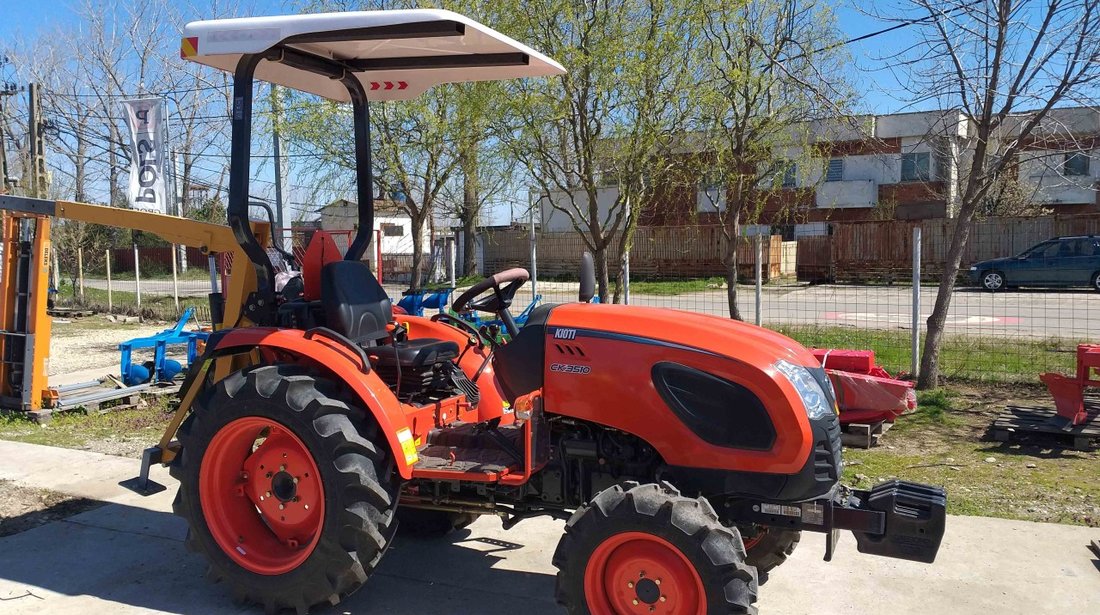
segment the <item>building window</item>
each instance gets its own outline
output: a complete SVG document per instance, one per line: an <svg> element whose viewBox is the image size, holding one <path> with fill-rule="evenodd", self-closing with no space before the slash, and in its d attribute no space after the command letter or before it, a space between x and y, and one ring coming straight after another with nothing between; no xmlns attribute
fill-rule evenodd
<svg viewBox="0 0 1100 615"><path fill-rule="evenodd" d="M700 184L697 195L697 212L704 213L724 212L726 208L726 191L724 187L714 183Z"/></svg>
<svg viewBox="0 0 1100 615"><path fill-rule="evenodd" d="M782 178L782 188L793 188L797 187L797 164L787 160L784 164Z"/></svg>
<svg viewBox="0 0 1100 615"><path fill-rule="evenodd" d="M902 155L901 163L901 181L906 182L926 182L931 179L930 172L930 152L911 152Z"/></svg>
<svg viewBox="0 0 1100 615"><path fill-rule="evenodd" d="M1064 155L1063 172L1065 176L1089 176L1089 156L1082 152L1071 152Z"/></svg>
<svg viewBox="0 0 1100 615"><path fill-rule="evenodd" d="M844 160L841 158L833 158L828 161L825 180L827 182L843 181L844 173Z"/></svg>
<svg viewBox="0 0 1100 615"><path fill-rule="evenodd" d="M382 223L380 226L381 234L386 237L400 237L404 236L403 226L398 224Z"/></svg>

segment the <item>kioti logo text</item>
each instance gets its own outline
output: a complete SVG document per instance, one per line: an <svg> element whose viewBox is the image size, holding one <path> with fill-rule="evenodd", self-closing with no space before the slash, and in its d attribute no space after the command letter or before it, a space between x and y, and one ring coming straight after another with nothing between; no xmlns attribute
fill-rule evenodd
<svg viewBox="0 0 1100 615"><path fill-rule="evenodd" d="M564 340L574 340L578 334L576 329L559 328L554 331L554 338Z"/></svg>

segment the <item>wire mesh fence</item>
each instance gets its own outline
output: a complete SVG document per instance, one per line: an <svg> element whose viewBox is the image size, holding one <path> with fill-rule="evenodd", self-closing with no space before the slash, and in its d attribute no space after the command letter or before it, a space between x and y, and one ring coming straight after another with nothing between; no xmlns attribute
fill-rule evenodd
<svg viewBox="0 0 1100 615"><path fill-rule="evenodd" d="M889 221L821 225L819 235L800 237L767 236L759 239L741 238L736 260L731 260L727 239L718 227L640 228L629 258L629 274L617 299L635 304L671 308L729 317L733 302L741 319L775 329L810 347L873 349L880 363L893 373L911 374L918 365L954 228L952 220L915 222ZM952 379L1034 383L1043 371L1073 372L1075 345L1097 339L1100 317L1100 216L1052 216L1040 218L997 218L974 223L946 315L939 363L942 376ZM528 266L537 272L533 290L545 302L575 301L582 239L573 233L540 234L533 243L528 230L498 231L483 239L484 268L488 273L510 266ZM622 267L610 258L608 275L613 281Z"/></svg>

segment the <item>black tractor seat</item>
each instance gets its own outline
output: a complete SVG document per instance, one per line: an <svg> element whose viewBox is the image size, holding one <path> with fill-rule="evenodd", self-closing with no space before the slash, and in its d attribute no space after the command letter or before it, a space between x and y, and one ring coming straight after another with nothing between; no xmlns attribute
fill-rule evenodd
<svg viewBox="0 0 1100 615"><path fill-rule="evenodd" d="M391 336L386 327L394 321L390 299L365 262L344 260L326 263L321 270L321 298L328 327L362 346L369 355L376 356L382 365L398 365L403 368L420 368L455 359L459 353L459 346L454 342L425 338L389 343L383 341Z"/></svg>
<svg viewBox="0 0 1100 615"><path fill-rule="evenodd" d="M459 356L459 347L455 342L424 338L420 338L380 345L366 348L368 355L378 358L380 364L398 364L402 367L419 368L454 359Z"/></svg>

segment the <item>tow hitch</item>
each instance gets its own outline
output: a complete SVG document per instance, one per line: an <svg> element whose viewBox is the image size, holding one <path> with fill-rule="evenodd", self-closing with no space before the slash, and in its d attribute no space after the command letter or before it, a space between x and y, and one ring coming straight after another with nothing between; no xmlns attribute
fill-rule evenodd
<svg viewBox="0 0 1100 615"><path fill-rule="evenodd" d="M846 490L832 498L792 504L758 503L743 513L754 522L772 526L828 533L825 561L831 560L839 530L850 530L855 536L859 553L930 563L934 561L945 530L946 508L946 492L941 488L894 479L878 485L869 490Z"/></svg>

